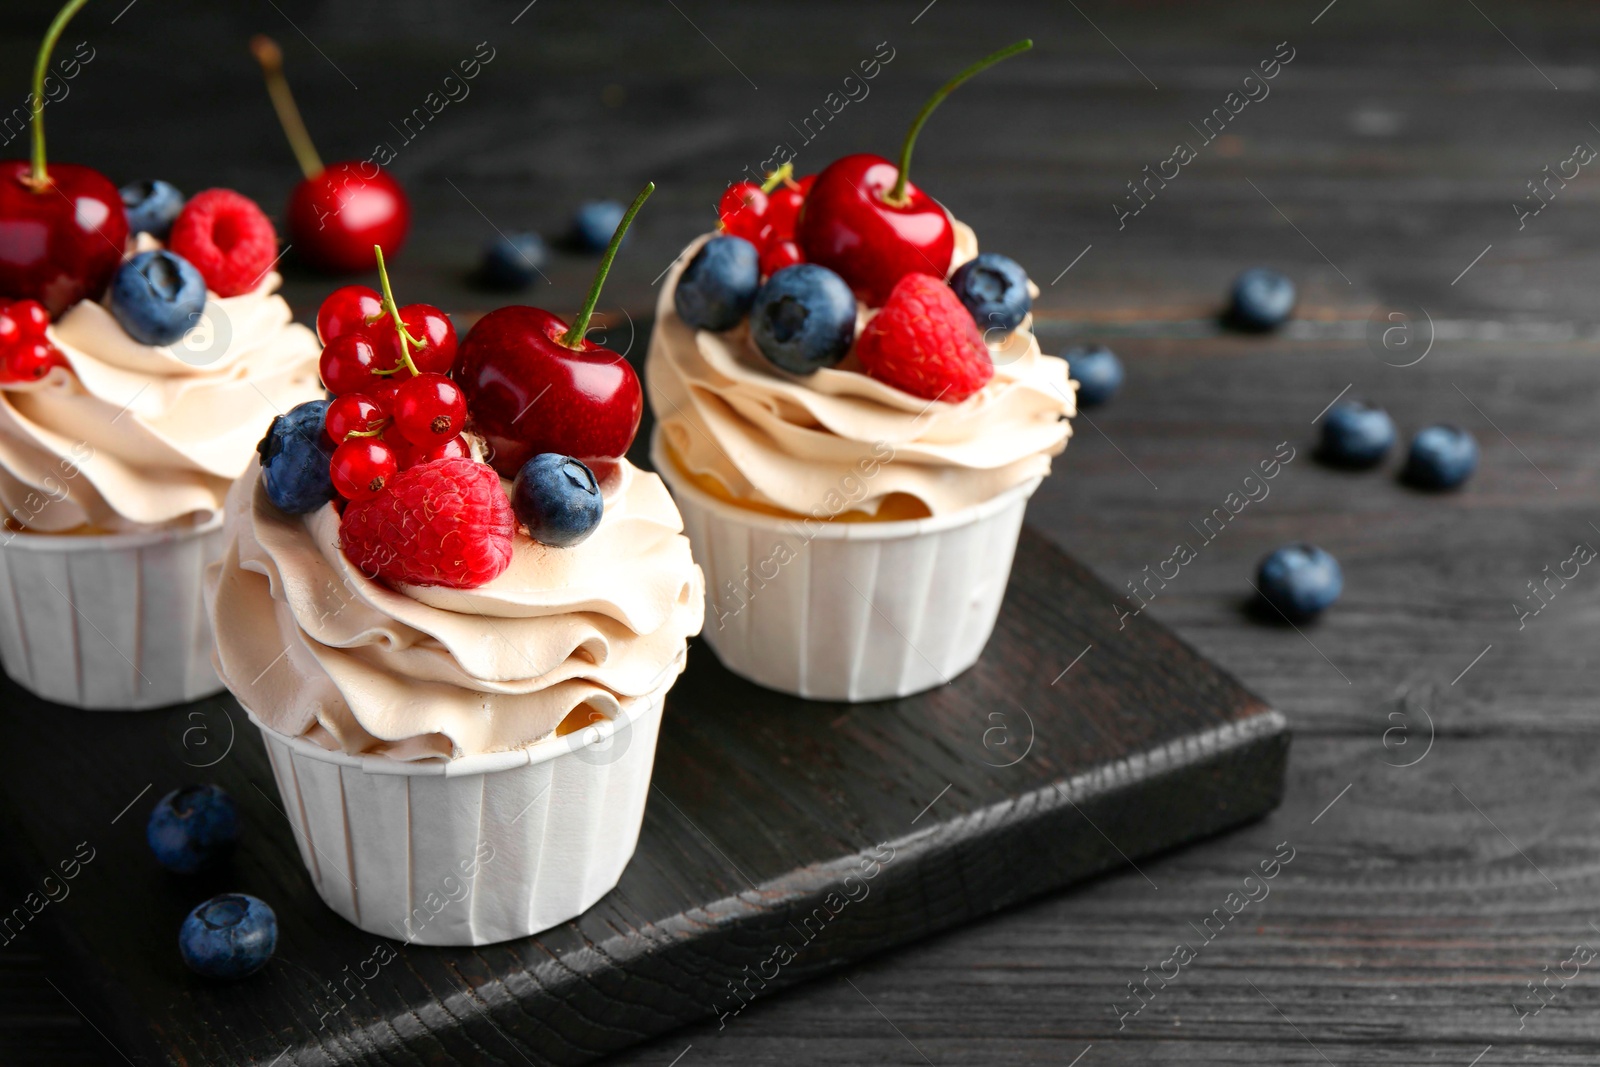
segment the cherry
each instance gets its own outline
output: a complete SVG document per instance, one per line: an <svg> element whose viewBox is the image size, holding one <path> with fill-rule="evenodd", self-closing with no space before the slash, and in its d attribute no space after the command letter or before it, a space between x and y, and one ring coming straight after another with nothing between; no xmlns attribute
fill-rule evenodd
<svg viewBox="0 0 1600 1067"><path fill-rule="evenodd" d="M1033 46L1025 39L983 58L947 82L929 98L910 126L897 165L877 155L854 154L835 161L822 171L806 194L798 225L798 239L807 259L836 271L869 305L881 307L900 278L915 272L946 277L954 248L954 229L950 216L938 202L908 181L911 154L920 130L933 110L960 84L991 65Z"/></svg>
<svg viewBox="0 0 1600 1067"><path fill-rule="evenodd" d="M451 320L438 308L424 304L412 304L400 309L400 319L404 323L410 339L420 341L421 345L410 345L410 358L420 372L447 373L453 364L458 348L457 336ZM384 366L394 367L401 363L401 349L397 330L391 317L386 315L369 330Z"/></svg>
<svg viewBox="0 0 1600 1067"><path fill-rule="evenodd" d="M338 288L324 300L318 310L316 326L319 338L325 344L345 333L353 331L366 331L384 317L382 298L378 292L366 286L351 285Z"/></svg>
<svg viewBox="0 0 1600 1067"><path fill-rule="evenodd" d="M792 239L769 240L760 255L759 268L762 277L768 277L789 266L804 262L804 256L798 244Z"/></svg>
<svg viewBox="0 0 1600 1067"><path fill-rule="evenodd" d="M356 273L375 267L374 245L391 255L399 253L409 230L410 208L405 193L396 180L370 160L338 162L324 166L314 148L282 70L282 50L268 37L257 35L250 46L262 68L275 110L305 177L291 192L287 213L288 233L297 252L312 266L331 273Z"/></svg>
<svg viewBox="0 0 1600 1067"><path fill-rule="evenodd" d="M752 240L758 237L763 224L763 218L768 208L768 195L760 186L747 180L731 184L724 192L719 200L718 209L719 220L725 232Z"/></svg>
<svg viewBox="0 0 1600 1067"><path fill-rule="evenodd" d="M655 187L651 182L638 195L620 222L603 257L584 306L570 328L549 311L520 305L500 308L479 319L461 343L453 376L465 393L474 428L489 442L497 472L512 478L535 453L556 452L589 462L623 457L635 437L644 405L638 377L620 354L589 341L585 335L605 279L628 226Z"/></svg>
<svg viewBox="0 0 1600 1067"><path fill-rule="evenodd" d="M324 431L335 444L342 443L352 434L369 434L381 429L389 413L372 397L358 393L349 393L335 397L329 404L324 417Z"/></svg>
<svg viewBox="0 0 1600 1067"><path fill-rule="evenodd" d="M366 334L355 332L338 335L324 347L318 364L324 386L337 396L353 393L367 393L383 383L373 372L382 367L375 346Z"/></svg>
<svg viewBox="0 0 1600 1067"><path fill-rule="evenodd" d="M393 417L397 431L413 444L430 446L453 438L460 433L466 421L467 407L465 397L458 385L443 374L425 372L403 382L395 395Z"/></svg>
<svg viewBox="0 0 1600 1067"><path fill-rule="evenodd" d="M118 189L104 176L91 168L64 163L47 168L44 132L44 81L53 49L68 22L88 0L69 0L47 29L34 65L31 101L32 144L31 159L0 162L0 297L30 297L41 301L56 316L81 299L101 296L122 259L128 235L127 215Z"/></svg>
<svg viewBox="0 0 1600 1067"><path fill-rule="evenodd" d="M330 462L331 479L335 490L348 500L361 500L376 496L398 470L397 459L392 449L384 442L375 438L357 437L348 439L336 447Z"/></svg>

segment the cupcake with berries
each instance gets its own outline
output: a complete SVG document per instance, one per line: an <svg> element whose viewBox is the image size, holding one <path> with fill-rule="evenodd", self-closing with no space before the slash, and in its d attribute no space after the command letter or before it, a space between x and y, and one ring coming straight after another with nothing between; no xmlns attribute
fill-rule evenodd
<svg viewBox="0 0 1600 1067"><path fill-rule="evenodd" d="M202 571L220 552L222 510L228 486L251 462L255 442L275 414L319 393L316 337L294 322L272 268L278 253L273 226L253 202L229 190L208 190L186 199L166 182L138 182L120 190L93 168L45 160L42 105L36 112L32 159L0 163L0 500L5 527L0 540L0 656L10 677L46 699L87 709L139 709L192 700L221 688L209 660L211 640L200 595ZM80 0L62 10L46 36L37 72L47 69L49 52Z"/></svg>
<svg viewBox="0 0 1600 1067"><path fill-rule="evenodd" d="M990 635L1003 597L1026 503L1068 440L1075 393L1065 361L1042 354L1031 329L1030 305L1037 291L1016 261L978 249L974 233L907 178L912 145L927 115L956 85L985 67L1029 46L1021 41L970 68L939 90L913 122L898 164L869 154L841 158L816 175L793 180L787 165L760 187L743 182L724 193L719 231L697 239L680 258L661 295L645 373L658 427L652 441L653 464L674 492L707 579L707 641L730 669L765 686L811 698L859 701L903 696L945 683L976 661Z"/></svg>
<svg viewBox="0 0 1600 1067"><path fill-rule="evenodd" d="M585 339L600 280L572 325L536 307L505 307L485 315L459 344L446 316L425 305L396 306L385 274L383 294L350 286L333 293L320 312L324 380L334 399L301 405L276 422L228 502L227 549L208 579L218 672L261 730L303 858L319 893L334 910L366 931L426 944L482 944L524 936L574 917L614 886L633 851L641 823L663 704L703 616L703 585L675 506L660 480L623 459L643 413L639 380L618 354ZM600 268L603 275L646 190L625 217Z"/></svg>

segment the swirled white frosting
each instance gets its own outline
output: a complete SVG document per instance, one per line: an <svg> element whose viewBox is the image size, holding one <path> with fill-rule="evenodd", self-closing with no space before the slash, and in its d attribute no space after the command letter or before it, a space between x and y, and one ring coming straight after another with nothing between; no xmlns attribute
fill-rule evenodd
<svg viewBox="0 0 1600 1067"><path fill-rule="evenodd" d="M612 717L669 685L683 668L688 637L699 632L704 617L703 577L691 558L679 513L658 477L624 464L604 483L605 509L601 524L587 540L570 548L548 548L516 533L511 564L498 578L475 589L392 587L369 579L338 549L339 516L331 504L307 516L285 516L266 499L256 464L239 481L228 498L225 555L207 574L207 598L217 639L214 659L220 678L257 719L281 734L306 737L331 750L412 760L511 750L545 740L575 711Z"/></svg>
<svg viewBox="0 0 1600 1067"><path fill-rule="evenodd" d="M1064 360L1041 354L1030 317L1012 332L991 331L986 338L995 367L994 379L979 392L959 403L923 400L861 373L852 353L838 366L802 378L777 369L761 355L744 323L722 334L691 328L676 313L673 296L682 269L709 234L701 237L681 256L662 291L645 371L652 407L673 457L689 474L714 483L734 500L790 513L835 516L842 500L848 509L874 515L891 497L909 497L935 516L970 507L1049 472L1052 456L1062 451L1071 432L1068 417L1075 413L1075 389ZM974 231L957 220L953 269L978 254ZM858 305L857 336L872 312Z"/></svg>
<svg viewBox="0 0 1600 1067"><path fill-rule="evenodd" d="M39 532L122 531L185 520L203 522L221 509L229 486L250 464L256 446L275 415L323 395L318 373L320 349L313 331L293 322L288 304L276 294L282 279L271 272L253 292L226 299L209 293L203 320L175 345L160 347L143 345L127 334L105 306L89 300L76 304L49 328L49 336L73 370L56 369L40 382L0 389L0 501L12 526ZM158 246L142 235L140 249Z"/></svg>

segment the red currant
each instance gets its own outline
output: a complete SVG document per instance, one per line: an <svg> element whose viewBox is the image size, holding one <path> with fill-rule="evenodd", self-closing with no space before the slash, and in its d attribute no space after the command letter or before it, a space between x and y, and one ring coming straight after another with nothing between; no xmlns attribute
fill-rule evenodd
<svg viewBox="0 0 1600 1067"><path fill-rule="evenodd" d="M791 239L777 239L768 241L760 256L759 265L760 273L764 276L770 276L780 270L804 261L803 253L796 242Z"/></svg>
<svg viewBox="0 0 1600 1067"><path fill-rule="evenodd" d="M419 372L446 373L453 364L457 348L457 336L451 320L440 309L424 304L411 304L400 309L400 315L410 337L421 340L422 346L411 346L411 359ZM401 365L401 352L398 334L391 316L387 316L370 331L385 368Z"/></svg>
<svg viewBox="0 0 1600 1067"><path fill-rule="evenodd" d="M718 213L723 229L730 234L751 239L758 237L768 205L768 196L757 184L745 181L731 184L721 196L718 205Z"/></svg>
<svg viewBox="0 0 1600 1067"><path fill-rule="evenodd" d="M392 376L381 379L382 384L371 390L367 394L380 408L384 416L388 417L392 414L395 400L400 386L403 382L401 376Z"/></svg>
<svg viewBox="0 0 1600 1067"><path fill-rule="evenodd" d="M438 443L414 444L403 437L391 427L382 438L396 455L399 469L404 470L420 464L446 458L472 458L471 448L464 435L458 435Z"/></svg>
<svg viewBox="0 0 1600 1067"><path fill-rule="evenodd" d="M783 239L792 239L795 234L796 223L800 209L804 202L804 194L797 188L781 186L769 195L768 209L763 219L771 234Z"/></svg>
<svg viewBox="0 0 1600 1067"><path fill-rule="evenodd" d="M465 436L459 434L448 440L435 444L420 456L419 462L431 462L441 459L472 459L472 454L470 446Z"/></svg>
<svg viewBox="0 0 1600 1067"><path fill-rule="evenodd" d="M817 175L815 173L803 176L795 181L798 187L798 191L803 198L808 195L811 188L816 181Z"/></svg>
<svg viewBox="0 0 1600 1067"><path fill-rule="evenodd" d="M386 411L369 396L356 392L338 396L329 404L325 416L325 431L331 440L337 444L345 441L351 433L367 433L380 428L386 417Z"/></svg>
<svg viewBox="0 0 1600 1067"><path fill-rule="evenodd" d="M381 384L381 380L371 373L381 365L376 349L366 335L359 333L344 333L327 342L320 358L319 366L323 383L327 389L337 395L368 391Z"/></svg>
<svg viewBox="0 0 1600 1067"><path fill-rule="evenodd" d="M374 438L354 438L345 441L336 448L332 456L330 469L333 486L345 499L358 500L375 497L398 470L396 455L386 443Z"/></svg>
<svg viewBox="0 0 1600 1067"><path fill-rule="evenodd" d="M317 332L323 343L327 344L335 338L352 331L365 331L383 316L382 298L376 291L366 286L350 285L336 290L324 300L317 313Z"/></svg>
<svg viewBox="0 0 1600 1067"><path fill-rule="evenodd" d="M402 436L416 444L426 444L458 435L465 424L467 408L464 394L455 382L441 374L425 373L402 382L396 394L393 412L396 427Z"/></svg>
<svg viewBox="0 0 1600 1067"><path fill-rule="evenodd" d="M17 319L10 313L9 308L0 311L0 348L8 348L18 343L21 338L21 326Z"/></svg>
<svg viewBox="0 0 1600 1067"><path fill-rule="evenodd" d="M43 304L34 300L26 299L13 302L6 311L17 321L24 337L42 338L50 322L49 314Z"/></svg>
<svg viewBox="0 0 1600 1067"><path fill-rule="evenodd" d="M5 352L4 365L8 378L19 381L36 381L46 376L53 367L62 363L62 358L53 346L41 340L25 340Z"/></svg>

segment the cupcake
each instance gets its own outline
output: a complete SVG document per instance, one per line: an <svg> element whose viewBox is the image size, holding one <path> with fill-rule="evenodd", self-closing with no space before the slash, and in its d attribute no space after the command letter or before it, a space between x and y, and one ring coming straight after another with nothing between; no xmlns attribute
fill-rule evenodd
<svg viewBox="0 0 1600 1067"><path fill-rule="evenodd" d="M562 377L574 360L630 371L620 357L582 337L593 302L572 329L547 312L515 306L487 314L461 343L395 325L436 314L424 305L396 308L386 284L376 317L359 314L369 291L339 290L318 316L328 345L322 371L335 400L298 409L276 425L228 500L225 552L207 580L218 672L263 734L286 811L316 890L337 913L366 931L425 944L485 944L528 935L576 916L613 887L634 850L643 815L665 695L684 666L688 638L700 629L705 593L678 513L661 480L621 459L637 427L642 402L635 377L632 402L614 410L570 383L540 390L538 428L559 427L564 449L541 437L509 480L487 461L490 435L511 444L521 425L496 421L498 395L487 389L507 366L542 380ZM385 351L385 332L398 343L399 363L345 358L361 344ZM596 439L619 409L633 414L610 442ZM453 379L427 367L450 366Z"/></svg>
<svg viewBox="0 0 1600 1067"><path fill-rule="evenodd" d="M1031 302L1038 292L1015 261L979 250L974 232L902 176L902 167L874 156L850 156L795 182L784 167L763 187L735 185L723 197L719 233L698 238L678 260L660 297L645 373L657 428L651 443L654 465L674 493L707 581L707 641L729 669L765 686L806 697L856 701L905 696L946 682L976 661L994 628L1027 501L1068 441L1075 394L1065 361L1042 354L1031 329Z"/></svg>

